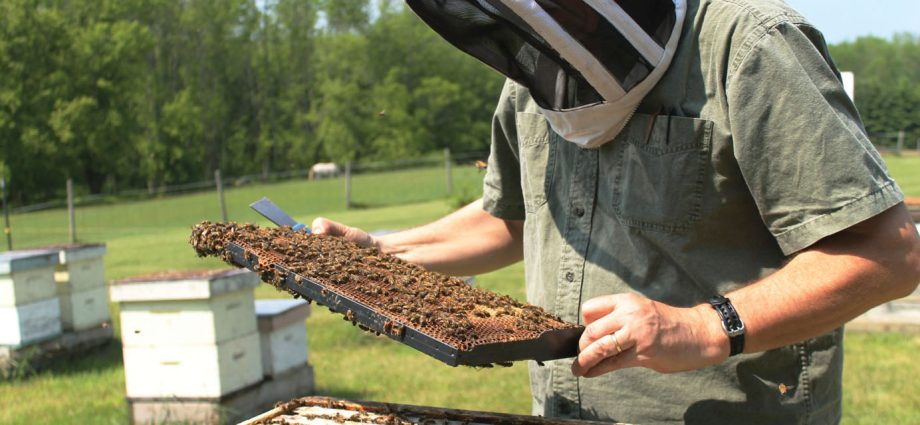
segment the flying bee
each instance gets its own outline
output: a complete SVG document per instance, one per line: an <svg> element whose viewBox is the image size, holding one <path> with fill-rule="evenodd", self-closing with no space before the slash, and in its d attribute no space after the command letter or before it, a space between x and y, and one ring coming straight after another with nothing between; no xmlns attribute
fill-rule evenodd
<svg viewBox="0 0 920 425"><path fill-rule="evenodd" d="M480 171L486 170L488 165L487 164L487 163L481 160L477 160L476 162L475 160L475 167Z"/></svg>

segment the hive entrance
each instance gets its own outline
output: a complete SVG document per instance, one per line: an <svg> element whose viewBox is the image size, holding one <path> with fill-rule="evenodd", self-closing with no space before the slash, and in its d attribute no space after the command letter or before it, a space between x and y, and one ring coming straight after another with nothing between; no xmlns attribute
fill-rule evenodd
<svg viewBox="0 0 920 425"><path fill-rule="evenodd" d="M344 239L292 231L288 228L260 228L254 225L203 222L194 228L191 241L199 255L219 256L229 263L250 268L259 273L263 280L291 293L322 303L364 329L385 334L414 346L446 362L456 364L480 364L529 358L545 360L573 355L580 327L562 321L536 306L521 303L508 296L470 286L460 279L432 272L371 248L362 248ZM461 352L472 352L493 353L467 363L463 362Z"/></svg>

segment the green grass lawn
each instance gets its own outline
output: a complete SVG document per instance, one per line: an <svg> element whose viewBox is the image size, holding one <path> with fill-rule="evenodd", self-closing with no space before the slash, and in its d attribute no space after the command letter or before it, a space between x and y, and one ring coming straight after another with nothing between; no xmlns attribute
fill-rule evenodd
<svg viewBox="0 0 920 425"><path fill-rule="evenodd" d="M906 196L916 197L920 197L920 154L905 154L901 156L888 155L884 157L886 163L892 176L893 176L904 192Z"/></svg>
<svg viewBox="0 0 920 425"><path fill-rule="evenodd" d="M480 370L448 367L403 345L365 334L323 308L315 308L307 322L310 359L316 370L316 381L319 392L340 397L516 413L529 413L530 400L526 366ZM231 220L268 223L248 210L247 203L266 195L306 223L318 214L368 229L396 229L425 223L450 211L453 203L443 199L416 203L444 195L443 172L434 168L355 177L355 200L364 205L390 204L395 206L343 210L342 179L313 182L301 181L233 188L226 193ZM213 192L78 209L79 239L107 242L106 275L110 280L158 270L220 267L218 260L198 259L186 241L192 224L204 219L217 220L219 212ZM0 424L63 423L119 424L127 422L121 349L117 341L107 347L67 361L22 381L0 382ZM920 381L910 378L920 371L916 355L920 346L920 336L848 333L845 362L845 423L920 423ZM65 241L66 213L56 210L12 217L17 248ZM520 264L476 278L480 286L523 299L523 272ZM888 158L890 169L906 193L920 196L920 157ZM478 187L482 175L472 168L456 168L454 180L457 191ZM258 298L288 297L263 284L255 291Z"/></svg>

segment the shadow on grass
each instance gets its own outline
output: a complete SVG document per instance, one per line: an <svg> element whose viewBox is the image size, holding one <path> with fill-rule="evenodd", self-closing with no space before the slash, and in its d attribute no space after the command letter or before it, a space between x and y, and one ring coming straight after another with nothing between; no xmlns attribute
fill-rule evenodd
<svg viewBox="0 0 920 425"><path fill-rule="evenodd" d="M358 390L341 388L327 387L318 387L315 395L332 397L350 400L353 401L367 401L370 396L368 392Z"/></svg>
<svg viewBox="0 0 920 425"><path fill-rule="evenodd" d="M32 376L39 376L47 374L58 376L67 376L88 373L94 373L122 367L122 345L119 339L113 339L103 345L75 353L58 355L44 365L37 371L26 375L23 379L28 380Z"/></svg>

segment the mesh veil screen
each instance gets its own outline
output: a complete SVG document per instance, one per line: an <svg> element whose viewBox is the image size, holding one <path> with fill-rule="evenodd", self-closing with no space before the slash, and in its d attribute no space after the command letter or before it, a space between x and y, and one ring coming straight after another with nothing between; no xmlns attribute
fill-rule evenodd
<svg viewBox="0 0 920 425"><path fill-rule="evenodd" d="M458 48L477 58L512 79L529 88L534 99L542 108L555 110L567 109L599 102L603 100L579 72L572 67L544 41L542 37L519 17L496 0L407 0L408 4L425 22ZM574 39L598 59L627 92L646 78L653 68L614 26L581 0L537 0L538 4ZM617 2L660 46L664 46L674 25L674 6L671 0L622 0Z"/></svg>

